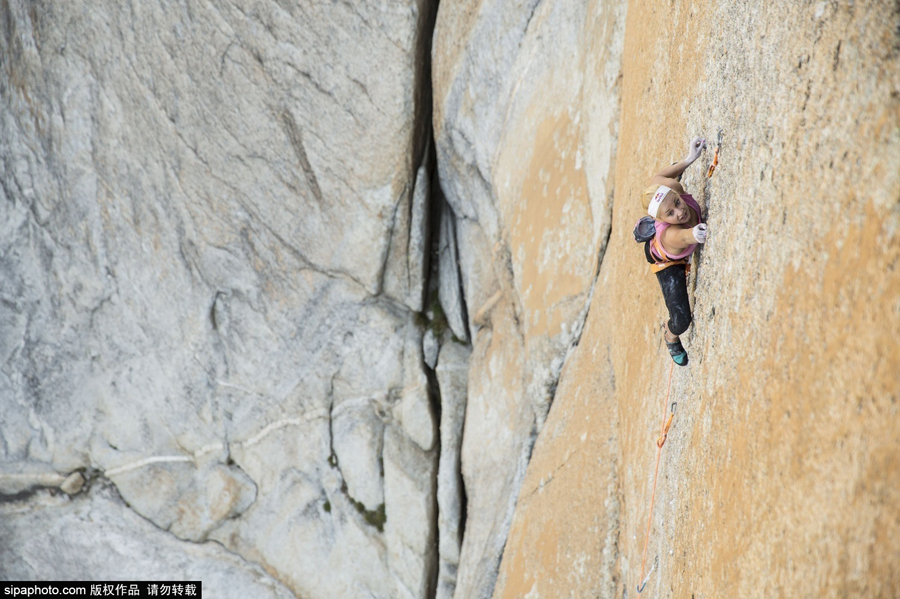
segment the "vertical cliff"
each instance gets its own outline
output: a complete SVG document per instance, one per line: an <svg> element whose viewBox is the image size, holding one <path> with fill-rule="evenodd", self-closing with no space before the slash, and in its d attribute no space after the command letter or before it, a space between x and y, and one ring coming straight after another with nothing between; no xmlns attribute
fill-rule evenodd
<svg viewBox="0 0 900 599"><path fill-rule="evenodd" d="M786 3L515 0L316 2L276 0L48 3L8 0L0 12L0 579L199 577L214 596L332 598L634 597L641 572L661 415L676 409L661 461L649 537L645 597L897 596L900 592L900 377L900 7L895 1ZM707 136L711 147L683 179L708 216L710 240L695 256L689 286L695 322L684 338L692 363L673 372L661 339L666 307L630 230L642 213L637 197L654 171L681 158L692 135ZM721 129L720 165L712 179L704 175Z"/></svg>
<svg viewBox="0 0 900 599"><path fill-rule="evenodd" d="M896 596L900 588L897 535L900 516L898 413L900 358L900 237L900 13L895 2L848 6L822 2L762 6L724 1L663 5L647 2L628 3L612 233L581 342L565 366L548 420L535 447L504 556L495 597L636 596L653 484L654 467L670 363L659 330L666 315L658 287L630 233L641 212L638 195L655 169L681 158L692 134L715 140L717 127L724 129L719 168L710 180L705 173L712 151L686 173L684 184L708 211L710 239L695 258L690 285L695 322L684 339L692 365L674 372L670 401L678 402L672 427L663 449L646 568L656 565L642 597Z"/></svg>
<svg viewBox="0 0 900 599"><path fill-rule="evenodd" d="M433 48L434 124L440 184L449 204L457 235L460 269L472 338L467 405L461 467L467 495L467 516L455 598L489 597L535 437L545 420L565 357L580 335L610 228L623 21L623 3L591 2L576 4L556 2L485 1L441 4L438 14Z"/></svg>
<svg viewBox="0 0 900 599"><path fill-rule="evenodd" d="M211 4L188 1L152 3L39 3L16 1L0 3L0 491L0 575L4 578L122 578L116 563L169 578L187 570L212 582L207 591L217 596L263 596L261 589L237 583L243 576L280 596L328 597L426 596L434 585L437 567L437 412L432 369L423 358L423 337L434 315L426 310L431 240L430 98L427 81L435 2L401 1L370 4L241 1ZM169 574L161 565L182 563Z"/></svg>

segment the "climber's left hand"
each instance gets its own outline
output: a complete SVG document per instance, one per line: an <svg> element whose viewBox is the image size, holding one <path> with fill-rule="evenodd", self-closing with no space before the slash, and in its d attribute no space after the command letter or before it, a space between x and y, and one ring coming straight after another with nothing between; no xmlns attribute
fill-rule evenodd
<svg viewBox="0 0 900 599"><path fill-rule="evenodd" d="M689 153L686 159L687 160L692 163L697 160L702 152L706 147L706 139L698 136L692 139L689 146Z"/></svg>

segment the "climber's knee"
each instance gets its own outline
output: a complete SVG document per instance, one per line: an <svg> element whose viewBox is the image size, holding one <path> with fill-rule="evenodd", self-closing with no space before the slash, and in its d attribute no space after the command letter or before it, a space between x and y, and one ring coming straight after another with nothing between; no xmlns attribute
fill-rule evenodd
<svg viewBox="0 0 900 599"><path fill-rule="evenodd" d="M692 319L690 312L683 313L677 312L672 314L668 326L670 333L677 336L682 335L690 326Z"/></svg>

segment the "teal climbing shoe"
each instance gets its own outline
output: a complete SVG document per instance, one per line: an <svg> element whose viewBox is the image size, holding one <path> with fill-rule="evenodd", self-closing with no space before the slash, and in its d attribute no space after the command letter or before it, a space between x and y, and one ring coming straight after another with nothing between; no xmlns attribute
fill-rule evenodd
<svg viewBox="0 0 900 599"><path fill-rule="evenodd" d="M687 366L689 361L687 353L679 339L672 343L666 342L668 350L675 364L682 366Z"/></svg>

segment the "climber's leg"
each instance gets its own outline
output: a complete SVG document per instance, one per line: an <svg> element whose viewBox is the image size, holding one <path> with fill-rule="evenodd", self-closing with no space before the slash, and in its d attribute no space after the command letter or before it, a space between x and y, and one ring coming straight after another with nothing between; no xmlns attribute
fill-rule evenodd
<svg viewBox="0 0 900 599"><path fill-rule="evenodd" d="M666 341L669 352L676 364L683 366L688 364L687 354L678 337L685 332L690 325L692 320L687 290L685 265L674 265L657 273L657 277L669 312L670 318L666 325Z"/></svg>

